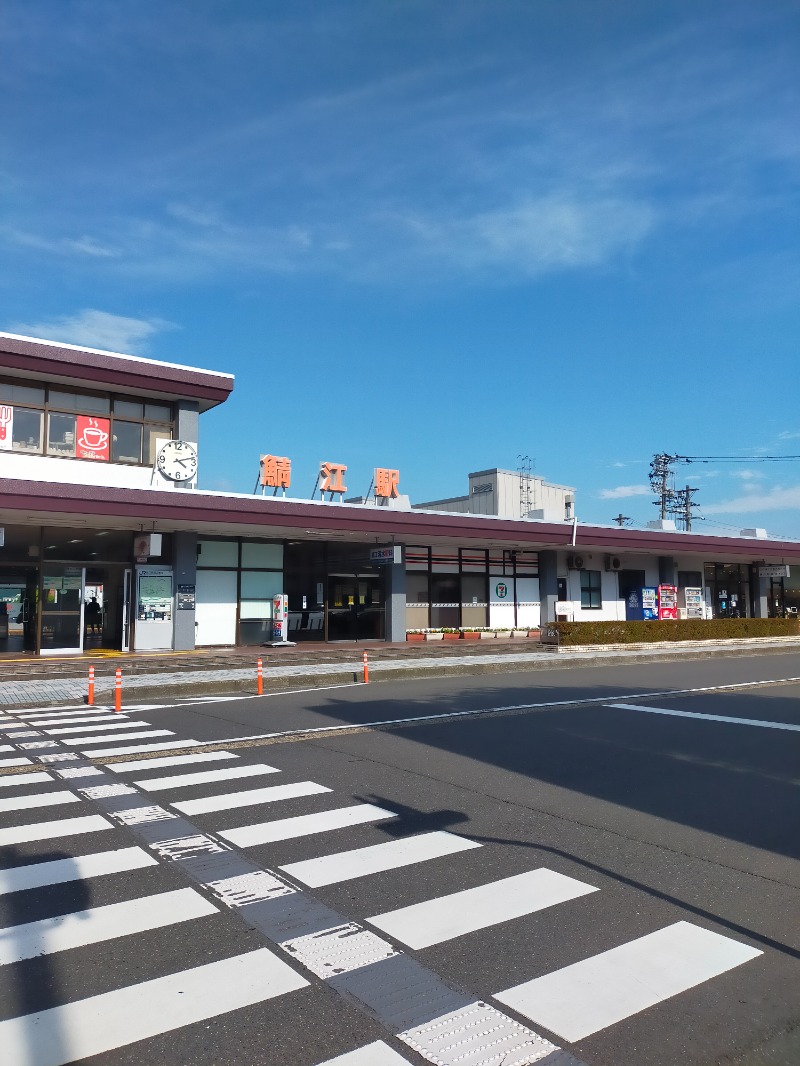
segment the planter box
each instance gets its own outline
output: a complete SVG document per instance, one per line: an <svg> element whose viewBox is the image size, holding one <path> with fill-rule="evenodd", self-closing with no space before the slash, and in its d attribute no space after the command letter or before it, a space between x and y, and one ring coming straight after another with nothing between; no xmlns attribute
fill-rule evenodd
<svg viewBox="0 0 800 1066"><path fill-rule="evenodd" d="M482 640L492 639L492 641L495 637L494 632L490 631L485 631L478 634Z"/></svg>
<svg viewBox="0 0 800 1066"><path fill-rule="evenodd" d="M528 631L526 630L515 630L511 632L512 639L527 639Z"/></svg>
<svg viewBox="0 0 800 1066"><path fill-rule="evenodd" d="M406 640L409 642L424 642L427 636L423 633L406 633Z"/></svg>
<svg viewBox="0 0 800 1066"><path fill-rule="evenodd" d="M482 635L480 632L462 632L461 637L465 640L479 640Z"/></svg>
<svg viewBox="0 0 800 1066"><path fill-rule="evenodd" d="M506 640L511 639L511 634L510 630L505 632L495 632L495 639Z"/></svg>
<svg viewBox="0 0 800 1066"><path fill-rule="evenodd" d="M445 633L441 634L441 635L445 641L456 641L461 639L461 632L455 633Z"/></svg>
<svg viewBox="0 0 800 1066"><path fill-rule="evenodd" d="M540 635L540 629L534 630L527 630L527 637L530 638L538 639Z"/></svg>
<svg viewBox="0 0 800 1066"><path fill-rule="evenodd" d="M425 633L424 636L426 641L439 641L443 640L444 634L440 633L430 632L432 633Z"/></svg>

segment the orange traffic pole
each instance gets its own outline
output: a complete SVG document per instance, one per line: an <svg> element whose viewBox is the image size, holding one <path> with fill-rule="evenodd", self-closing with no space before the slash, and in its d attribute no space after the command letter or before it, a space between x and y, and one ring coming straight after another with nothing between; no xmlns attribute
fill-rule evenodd
<svg viewBox="0 0 800 1066"><path fill-rule="evenodd" d="M94 704L95 683L95 671L93 666L89 666L88 685L88 689L87 704L91 706Z"/></svg>
<svg viewBox="0 0 800 1066"><path fill-rule="evenodd" d="M115 712L120 712L122 708L122 672L120 668L117 668L115 674Z"/></svg>
<svg viewBox="0 0 800 1066"><path fill-rule="evenodd" d="M365 684L369 683L368 655L366 649L363 653L363 679Z"/></svg>
<svg viewBox="0 0 800 1066"><path fill-rule="evenodd" d="M258 657L257 664L257 695L263 695L263 666L262 659Z"/></svg>

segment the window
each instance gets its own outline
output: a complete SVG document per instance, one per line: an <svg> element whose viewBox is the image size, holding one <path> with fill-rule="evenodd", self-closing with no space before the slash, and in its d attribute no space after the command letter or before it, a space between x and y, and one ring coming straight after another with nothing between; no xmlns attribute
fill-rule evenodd
<svg viewBox="0 0 800 1066"><path fill-rule="evenodd" d="M581 609L599 609L602 607L601 584L601 572L592 570L580 570L581 592Z"/></svg>
<svg viewBox="0 0 800 1066"><path fill-rule="evenodd" d="M168 404L151 402L130 397L120 398L107 393L77 392L61 386L49 388L0 379L0 448L10 451L151 466L161 445L174 437L173 407Z"/></svg>

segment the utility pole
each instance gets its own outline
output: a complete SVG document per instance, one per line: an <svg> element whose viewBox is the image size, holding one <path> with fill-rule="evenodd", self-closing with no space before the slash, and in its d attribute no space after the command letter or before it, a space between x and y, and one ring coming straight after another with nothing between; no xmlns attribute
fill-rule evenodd
<svg viewBox="0 0 800 1066"><path fill-rule="evenodd" d="M625 526L631 523L632 519L628 516L624 516L621 512L612 520L621 527Z"/></svg>
<svg viewBox="0 0 800 1066"><path fill-rule="evenodd" d="M693 513L693 509L698 505L692 502L692 497L698 490L687 485L684 489L674 492L673 497L673 501L670 511L674 514L684 530L688 532L691 531Z"/></svg>
<svg viewBox="0 0 800 1066"><path fill-rule="evenodd" d="M675 492L673 487L674 479L672 464L677 460L677 456L662 453L654 456L651 462L649 478L652 490L658 496L658 500L654 501L654 505L660 508L660 518L664 520L672 509Z"/></svg>

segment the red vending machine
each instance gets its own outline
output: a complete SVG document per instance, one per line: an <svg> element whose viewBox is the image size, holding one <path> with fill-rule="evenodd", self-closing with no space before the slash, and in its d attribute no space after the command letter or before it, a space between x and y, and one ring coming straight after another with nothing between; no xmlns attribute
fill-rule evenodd
<svg viewBox="0 0 800 1066"><path fill-rule="evenodd" d="M678 591L677 586L662 584L658 586L658 616L659 620L678 620Z"/></svg>

